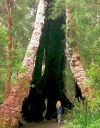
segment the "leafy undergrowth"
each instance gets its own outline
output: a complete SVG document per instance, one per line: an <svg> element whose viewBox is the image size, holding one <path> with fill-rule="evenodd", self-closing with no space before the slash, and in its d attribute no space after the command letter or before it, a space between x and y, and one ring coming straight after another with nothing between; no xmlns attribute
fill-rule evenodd
<svg viewBox="0 0 100 128"><path fill-rule="evenodd" d="M96 98L95 99L91 99L90 103L88 100L84 106L81 102L80 104L77 102L75 102L75 106L73 110L70 112L71 116L72 117L68 120L69 119L64 120L65 126L65 128L99 128L100 126L100 92L98 91L96 95Z"/></svg>
<svg viewBox="0 0 100 128"><path fill-rule="evenodd" d="M0 106L4 101L4 94L0 93Z"/></svg>

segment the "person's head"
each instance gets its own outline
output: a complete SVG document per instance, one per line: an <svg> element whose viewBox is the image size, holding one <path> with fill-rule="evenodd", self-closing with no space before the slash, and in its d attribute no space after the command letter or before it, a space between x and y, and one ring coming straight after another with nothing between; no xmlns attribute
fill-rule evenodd
<svg viewBox="0 0 100 128"><path fill-rule="evenodd" d="M61 101L57 101L56 106L57 110L61 105Z"/></svg>

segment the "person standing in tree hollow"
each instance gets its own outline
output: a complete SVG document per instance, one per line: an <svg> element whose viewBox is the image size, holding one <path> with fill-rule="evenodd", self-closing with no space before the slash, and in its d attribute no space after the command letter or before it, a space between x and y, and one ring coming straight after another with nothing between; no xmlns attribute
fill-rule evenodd
<svg viewBox="0 0 100 128"><path fill-rule="evenodd" d="M62 108L61 101L57 101L56 105L57 113L57 117L58 125L60 125L61 121Z"/></svg>

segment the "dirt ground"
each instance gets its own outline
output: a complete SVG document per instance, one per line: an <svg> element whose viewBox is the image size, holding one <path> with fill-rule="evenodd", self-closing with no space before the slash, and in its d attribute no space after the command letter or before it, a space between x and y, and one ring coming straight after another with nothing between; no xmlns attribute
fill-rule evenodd
<svg viewBox="0 0 100 128"><path fill-rule="evenodd" d="M65 116L62 116L62 120L60 125L58 127L58 124L56 120L57 119L45 120L44 120L38 123L34 122L30 123L28 123L23 127L20 128L66 128L64 125Z"/></svg>
<svg viewBox="0 0 100 128"><path fill-rule="evenodd" d="M27 124L24 128L64 128L64 124L62 122L59 127L57 123L55 120L51 120L47 121L48 120L38 123L31 123Z"/></svg>

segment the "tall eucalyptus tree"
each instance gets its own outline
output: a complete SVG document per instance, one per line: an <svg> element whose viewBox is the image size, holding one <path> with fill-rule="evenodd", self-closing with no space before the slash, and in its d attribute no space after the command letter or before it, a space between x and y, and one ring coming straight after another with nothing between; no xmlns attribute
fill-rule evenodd
<svg viewBox="0 0 100 128"><path fill-rule="evenodd" d="M33 66L35 62L35 57L37 49L39 45L39 42L40 38L42 31L41 33L44 24L45 14L45 10L47 7L47 2L44 0L40 0L38 8L35 22L34 27L33 33L31 39L31 40L28 46L25 57L24 58L22 65L24 69L24 72L21 71L18 75L18 80L16 82L14 87L11 91L9 95L9 96L0 109L0 126L3 128L19 127L18 126L18 122L20 118L20 114L22 105L22 103L25 97L27 97L29 90L29 88L30 82L32 78Z"/></svg>

